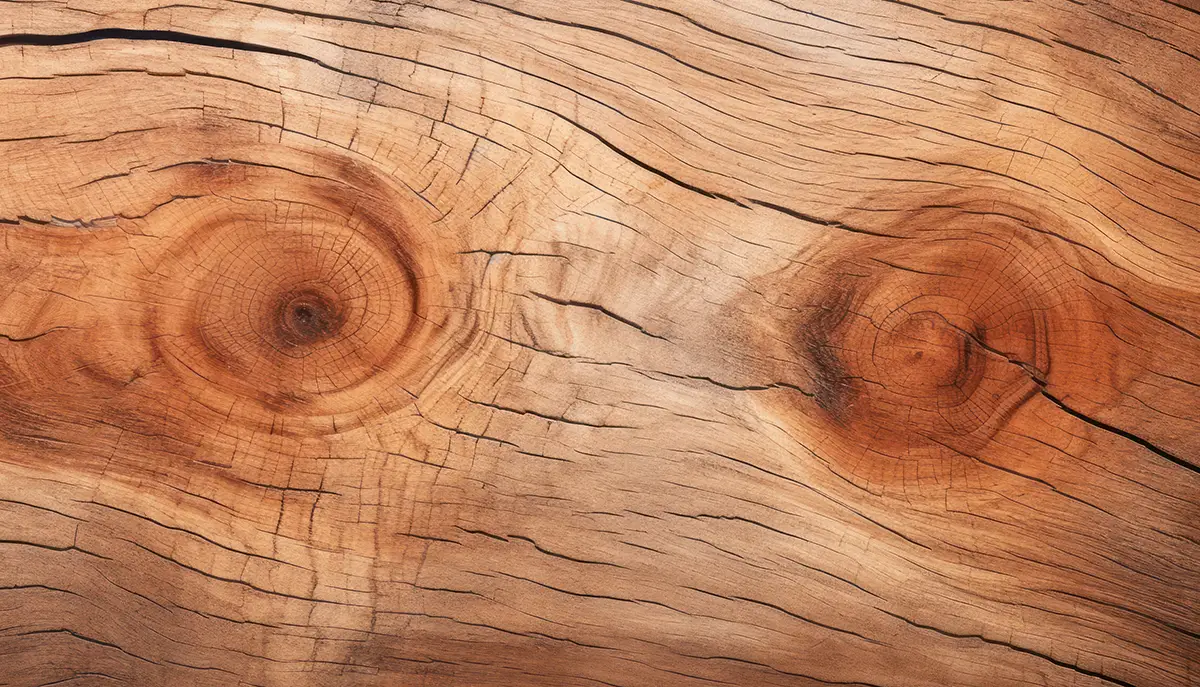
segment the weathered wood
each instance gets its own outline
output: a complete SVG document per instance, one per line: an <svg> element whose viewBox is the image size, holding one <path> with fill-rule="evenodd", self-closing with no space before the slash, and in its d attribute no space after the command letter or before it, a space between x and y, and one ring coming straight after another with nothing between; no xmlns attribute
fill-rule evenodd
<svg viewBox="0 0 1200 687"><path fill-rule="evenodd" d="M1198 685L1200 372L1200 9L1193 0L1090 2L551 0L187 0L4 1L0 11L0 685L872 685Z"/></svg>

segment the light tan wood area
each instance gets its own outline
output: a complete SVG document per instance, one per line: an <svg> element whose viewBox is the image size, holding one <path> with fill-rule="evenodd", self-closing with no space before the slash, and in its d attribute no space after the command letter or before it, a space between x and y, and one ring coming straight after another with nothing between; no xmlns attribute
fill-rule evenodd
<svg viewBox="0 0 1200 687"><path fill-rule="evenodd" d="M259 0L1 0L0 5L0 685L7 687L813 686L1180 687L1200 684L1200 9L1194 0Z"/></svg>

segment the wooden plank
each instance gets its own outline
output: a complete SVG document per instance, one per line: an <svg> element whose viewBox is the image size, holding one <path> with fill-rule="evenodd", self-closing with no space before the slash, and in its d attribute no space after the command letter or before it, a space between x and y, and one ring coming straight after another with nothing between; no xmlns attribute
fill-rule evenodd
<svg viewBox="0 0 1200 687"><path fill-rule="evenodd" d="M187 0L14 0L0 9L0 685L474 685L1184 686L1198 684L1200 456L1200 7L1192 1L682 0Z"/></svg>

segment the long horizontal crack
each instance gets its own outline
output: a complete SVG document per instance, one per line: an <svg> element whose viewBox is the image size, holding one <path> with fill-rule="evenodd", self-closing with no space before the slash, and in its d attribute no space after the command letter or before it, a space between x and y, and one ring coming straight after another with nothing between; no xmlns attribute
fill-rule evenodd
<svg viewBox="0 0 1200 687"><path fill-rule="evenodd" d="M334 66L315 57L288 49L236 40L170 30L151 30L114 27L62 34L47 34L19 33L0 35L0 48L15 46L38 46L47 47L73 45L106 40L123 40L149 42L167 42L273 55L299 59L340 74L361 78L371 81L385 82Z"/></svg>
<svg viewBox="0 0 1200 687"><path fill-rule="evenodd" d="M58 46L71 45L103 40L121 40L171 42L286 56L305 60L313 63L322 64L319 60L304 54L284 49L241 41L187 33L173 30L155 30L116 28L104 28L80 32L63 34L43 34L21 33L9 34L0 36L0 47L17 46Z"/></svg>
<svg viewBox="0 0 1200 687"><path fill-rule="evenodd" d="M916 628L932 631L943 636L958 639L973 639L988 644L1007 648L1011 650L1038 658L1060 667L1073 671L1081 675L1092 677L1105 682L1123 687L1137 687L1131 683L1098 671L1087 669L1073 663L1055 658L1047 654L1006 641L989 638L980 633L969 634L949 631L933 625L918 623L900 614L893 613L883 609L877 609L883 613Z"/></svg>
<svg viewBox="0 0 1200 687"><path fill-rule="evenodd" d="M1132 433L1101 421L1084 414L1068 406L1061 400L1043 389L1040 394L1065 412L1089 425L1124 438L1179 466L1191 471L1200 473L1200 467L1174 455L1145 439Z"/></svg>

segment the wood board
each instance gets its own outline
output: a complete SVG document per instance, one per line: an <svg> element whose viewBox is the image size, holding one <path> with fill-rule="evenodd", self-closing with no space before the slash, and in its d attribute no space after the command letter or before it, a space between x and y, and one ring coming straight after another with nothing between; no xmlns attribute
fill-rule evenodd
<svg viewBox="0 0 1200 687"><path fill-rule="evenodd" d="M1200 378L1200 8L1192 1L1037 2L598 0L263 0L0 2L0 685L89 685L801 685L1196 685Z"/></svg>

